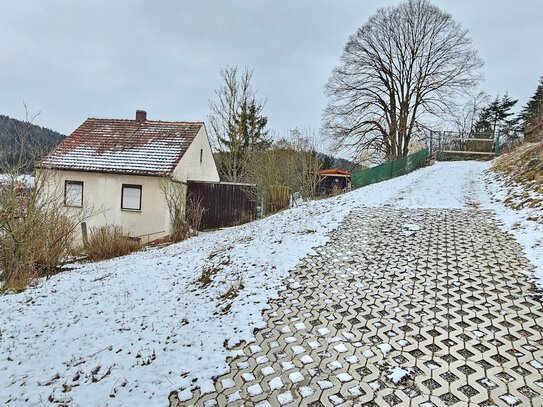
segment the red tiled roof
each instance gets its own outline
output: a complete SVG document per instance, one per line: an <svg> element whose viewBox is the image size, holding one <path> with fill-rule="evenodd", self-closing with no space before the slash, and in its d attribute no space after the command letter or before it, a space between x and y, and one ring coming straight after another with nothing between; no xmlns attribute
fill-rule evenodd
<svg viewBox="0 0 543 407"><path fill-rule="evenodd" d="M351 172L343 169L335 168L331 168L333 169L328 169L320 170L319 173L321 175L342 175L351 176L352 174Z"/></svg>
<svg viewBox="0 0 543 407"><path fill-rule="evenodd" d="M204 124L203 122L180 122L146 121L88 118L69 136L55 149L40 162L38 166L43 168L143 175L171 175L180 160L198 132Z"/></svg>

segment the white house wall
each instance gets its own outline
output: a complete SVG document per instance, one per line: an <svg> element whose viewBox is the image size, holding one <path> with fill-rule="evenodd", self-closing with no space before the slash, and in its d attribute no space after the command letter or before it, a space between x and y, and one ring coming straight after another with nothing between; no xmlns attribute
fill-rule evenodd
<svg viewBox="0 0 543 407"><path fill-rule="evenodd" d="M124 231L131 236L138 237L145 243L169 235L169 215L161 185L162 177L123 175L74 171L54 170L47 174L47 195L52 199L59 199L64 200L64 189L65 181L83 181L83 208L68 208L72 211L90 211L92 215L87 221L88 228L110 225L122 226ZM142 185L142 193L141 211L125 210L121 209L122 184Z"/></svg>
<svg viewBox="0 0 543 407"><path fill-rule="evenodd" d="M213 156L209 141L203 125L200 130L174 170L173 178L178 181L183 182L192 180L197 181L202 181L219 182L220 178L218 172ZM202 161L200 164L200 152L202 150Z"/></svg>

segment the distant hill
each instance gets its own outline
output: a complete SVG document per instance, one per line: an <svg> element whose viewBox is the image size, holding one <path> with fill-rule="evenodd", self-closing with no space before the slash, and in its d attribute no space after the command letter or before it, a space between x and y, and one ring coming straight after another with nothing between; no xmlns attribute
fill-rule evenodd
<svg viewBox="0 0 543 407"><path fill-rule="evenodd" d="M26 172L32 170L36 161L53 149L65 136L55 131L26 122L11 118L0 114L0 173L4 167L13 167L19 163L22 171Z"/></svg>

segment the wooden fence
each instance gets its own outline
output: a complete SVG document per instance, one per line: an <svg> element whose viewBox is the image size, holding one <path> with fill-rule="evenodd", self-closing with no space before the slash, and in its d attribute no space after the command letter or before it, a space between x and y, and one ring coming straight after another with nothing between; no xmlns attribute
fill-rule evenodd
<svg viewBox="0 0 543 407"><path fill-rule="evenodd" d="M290 203L290 199L289 188L288 186L275 185L270 188L270 194L268 206L268 212L269 214L277 212L288 207Z"/></svg>
<svg viewBox="0 0 543 407"><path fill-rule="evenodd" d="M251 184L223 183L189 181L188 186L188 199L201 203L205 209L202 220L201 229L211 229L238 225L255 220L256 208L256 197L257 195L256 186Z"/></svg>

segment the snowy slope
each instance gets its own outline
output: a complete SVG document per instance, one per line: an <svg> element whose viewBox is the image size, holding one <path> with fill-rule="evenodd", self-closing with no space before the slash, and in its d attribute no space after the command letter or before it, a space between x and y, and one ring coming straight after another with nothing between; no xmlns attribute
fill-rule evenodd
<svg viewBox="0 0 543 407"><path fill-rule="evenodd" d="M212 388L212 377L227 371L226 357L233 354L224 345L232 346L242 340L251 341L253 329L262 325L261 313L269 299L275 296L283 284L288 284L288 271L315 247L325 244L331 231L337 228L342 219L354 209L364 206L376 206L464 208L480 205L500 210L499 203L493 202L485 186L487 164L468 163L441 163L393 180L370 186L336 198L311 202L251 224L204 234L184 242L161 249L153 249L114 260L79 266L74 270L55 276L20 294L0 296L0 403L11 405L44 405L51 401L64 401L79 405L136 405L163 406L170 390L199 386L204 390ZM233 286L238 286L242 281L243 287L234 299L220 298ZM205 287L198 281L205 267L211 274L211 283Z"/></svg>

